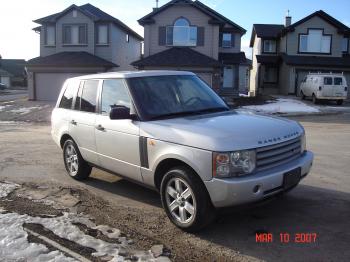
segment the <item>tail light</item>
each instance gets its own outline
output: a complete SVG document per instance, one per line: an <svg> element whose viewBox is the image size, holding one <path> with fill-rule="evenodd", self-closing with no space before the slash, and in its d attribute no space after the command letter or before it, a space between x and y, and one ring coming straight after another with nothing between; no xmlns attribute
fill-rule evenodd
<svg viewBox="0 0 350 262"><path fill-rule="evenodd" d="M319 85L319 91L323 90L322 89L321 85L320 87Z"/></svg>

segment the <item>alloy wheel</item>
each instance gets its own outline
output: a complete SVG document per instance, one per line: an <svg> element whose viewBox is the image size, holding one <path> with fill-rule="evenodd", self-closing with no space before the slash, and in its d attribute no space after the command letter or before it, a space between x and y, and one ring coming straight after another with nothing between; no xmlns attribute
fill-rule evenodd
<svg viewBox="0 0 350 262"><path fill-rule="evenodd" d="M65 158L66 164L71 176L75 176L77 174L79 166L78 155L73 145L71 144L70 144L66 147L65 154Z"/></svg>

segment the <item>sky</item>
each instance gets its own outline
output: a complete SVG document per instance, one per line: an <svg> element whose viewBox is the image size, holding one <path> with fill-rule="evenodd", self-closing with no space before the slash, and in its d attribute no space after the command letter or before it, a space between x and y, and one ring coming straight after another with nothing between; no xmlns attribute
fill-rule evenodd
<svg viewBox="0 0 350 262"><path fill-rule="evenodd" d="M119 19L129 26L139 34L143 36L143 27L137 24L137 20L150 12L155 5L156 0L48 0L0 0L0 55L4 58L21 58L27 60L39 56L39 35L30 29L39 26L31 21L63 10L72 4L81 5L89 2L102 10ZM310 14L315 11L322 9L346 25L350 26L350 0L237 0L200 0L205 4L214 9L234 22L247 30L247 32L242 38L242 51L245 51L247 57L251 57L251 51L249 47L249 42L253 23L272 23L283 24L287 9L292 17L292 22L295 22ZM159 0L159 6L166 3L170 0Z"/></svg>

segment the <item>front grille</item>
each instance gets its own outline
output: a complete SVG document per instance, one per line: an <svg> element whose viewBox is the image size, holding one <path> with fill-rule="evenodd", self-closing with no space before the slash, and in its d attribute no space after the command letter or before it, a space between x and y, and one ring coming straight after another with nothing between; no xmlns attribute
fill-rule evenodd
<svg viewBox="0 0 350 262"><path fill-rule="evenodd" d="M299 137L288 141L273 145L260 148L256 149L256 170L259 171L265 170L282 164L290 161L299 157L301 153L301 137Z"/></svg>

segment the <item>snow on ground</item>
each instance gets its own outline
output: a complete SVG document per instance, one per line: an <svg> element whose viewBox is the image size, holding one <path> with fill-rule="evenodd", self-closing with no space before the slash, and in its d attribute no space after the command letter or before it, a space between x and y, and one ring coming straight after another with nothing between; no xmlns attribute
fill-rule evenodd
<svg viewBox="0 0 350 262"><path fill-rule="evenodd" d="M4 110L5 108L9 106L10 105L3 105L5 106L0 106L0 111Z"/></svg>
<svg viewBox="0 0 350 262"><path fill-rule="evenodd" d="M258 105L244 106L241 108L245 109L269 114L282 113L314 113L321 112L317 108L310 106L301 101L295 99L279 98L274 101L267 101L267 104L262 105Z"/></svg>
<svg viewBox="0 0 350 262"><path fill-rule="evenodd" d="M49 251L45 245L28 242L28 234L23 225L26 223L32 223L41 225L61 238L70 240L82 246L88 247L97 251L91 255L101 258L108 256L113 261L124 261L124 257L119 255L119 250L127 248L129 242L125 237L121 237L118 229L103 225L95 225L88 217L74 213L65 213L61 216L57 217L34 217L26 214L22 215L15 213L9 213L0 208L0 258L8 261L76 261L69 257L66 257L61 251ZM82 232L74 223L78 223L83 224L92 229L98 230L103 234L112 239L117 239L120 244L110 243L93 237ZM7 182L0 182L0 198L4 198L13 191L21 186ZM154 261L156 260L150 251L135 251L135 255L138 260L147 261Z"/></svg>
<svg viewBox="0 0 350 262"><path fill-rule="evenodd" d="M26 114L27 114L34 110L39 110L43 108L40 106L35 106L33 107L25 107L17 109L13 109L8 112L10 112L23 115Z"/></svg>

